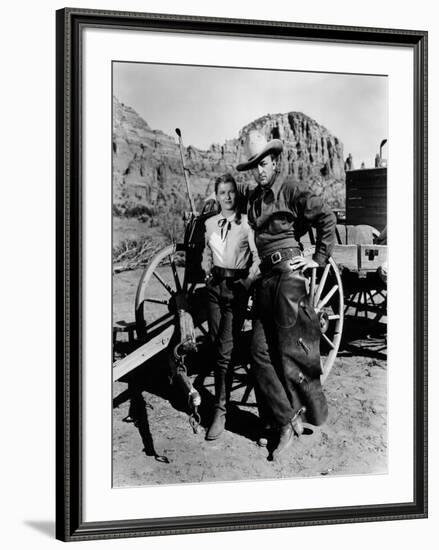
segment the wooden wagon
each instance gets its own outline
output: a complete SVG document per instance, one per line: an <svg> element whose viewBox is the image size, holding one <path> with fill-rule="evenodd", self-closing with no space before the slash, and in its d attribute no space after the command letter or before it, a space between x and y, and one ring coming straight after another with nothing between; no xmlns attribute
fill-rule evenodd
<svg viewBox="0 0 439 550"><path fill-rule="evenodd" d="M207 336L206 292L201 264L201 257L204 244L204 221L211 213L203 212L199 215L193 212L187 216L184 237L181 243L171 244L156 254L145 268L139 281L134 302L135 323L121 323L113 328L115 337L121 331L129 333L134 349L129 355L115 362L113 370L113 380L118 380L165 349L169 350L169 361L174 363L183 388L187 392L192 408L196 408L198 397L185 371L184 358L187 353L196 351L198 342ZM347 173L346 192L346 222L337 225L337 244L332 256L325 267L310 270L308 283L309 299L319 318L321 334L321 378L324 383L334 364L341 342L345 314L365 315L379 321L386 313L386 283L378 271L386 263L387 247L373 242L381 231L363 223L361 216L371 208L367 202L374 190L365 186L369 180L382 189L386 187L386 169L377 169L381 172L362 170ZM364 242L353 242L352 232L359 227L369 227L370 236ZM311 231L302 240L306 253L312 254L316 236ZM382 230L385 223L385 197L380 197L381 218L375 220ZM252 328L249 318L243 326L244 331ZM243 397L247 398L251 388L250 384ZM374 205L374 214L380 210Z"/></svg>

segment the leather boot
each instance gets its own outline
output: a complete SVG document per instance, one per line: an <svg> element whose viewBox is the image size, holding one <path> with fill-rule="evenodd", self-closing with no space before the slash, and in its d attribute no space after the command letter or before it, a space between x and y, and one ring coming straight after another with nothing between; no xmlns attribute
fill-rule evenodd
<svg viewBox="0 0 439 550"><path fill-rule="evenodd" d="M226 417L226 413L222 409L215 409L213 420L210 426L206 435L206 440L215 440L219 438L223 432L225 427Z"/></svg>
<svg viewBox="0 0 439 550"><path fill-rule="evenodd" d="M227 380L226 373L222 371L216 372L215 373L215 408L212 422L206 434L206 440L215 440L219 438L225 429L226 417L227 391Z"/></svg>
<svg viewBox="0 0 439 550"><path fill-rule="evenodd" d="M302 416L306 411L306 407L302 406L296 413L292 419L291 422L294 433L299 437L303 434L304 430L304 424L303 426Z"/></svg>
<svg viewBox="0 0 439 550"><path fill-rule="evenodd" d="M288 449L291 445L293 441L294 433L291 421L285 425L281 427L280 432L279 442L277 447L273 452L273 460L275 460Z"/></svg>

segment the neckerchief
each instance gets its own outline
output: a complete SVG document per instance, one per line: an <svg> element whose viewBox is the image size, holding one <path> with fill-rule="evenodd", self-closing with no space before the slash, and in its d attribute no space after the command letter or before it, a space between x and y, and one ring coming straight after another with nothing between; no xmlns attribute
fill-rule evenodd
<svg viewBox="0 0 439 550"><path fill-rule="evenodd" d="M254 206L256 218L258 218L261 216L262 208L262 202L268 203L273 201L274 199L274 195L272 190L271 187L263 187L265 188L261 188L261 189ZM270 200L266 199L270 198Z"/></svg>
<svg viewBox="0 0 439 550"><path fill-rule="evenodd" d="M231 227L231 221L226 218L222 218L218 220L218 225L221 229L221 240L225 241L228 233Z"/></svg>

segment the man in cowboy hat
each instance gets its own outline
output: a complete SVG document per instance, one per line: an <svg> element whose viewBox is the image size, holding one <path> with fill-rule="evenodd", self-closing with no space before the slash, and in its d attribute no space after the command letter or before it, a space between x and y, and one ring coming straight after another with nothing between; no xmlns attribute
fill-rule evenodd
<svg viewBox="0 0 439 550"><path fill-rule="evenodd" d="M252 192L242 188L248 199L248 221L254 231L256 245L260 259L261 278L256 282L255 297L256 318L254 323L251 348L256 389L259 402L261 417L266 427L277 428L279 432L279 441L272 458L277 458L291 445L295 432L298 437L303 432L302 413L308 422L318 425L325 421L328 413L327 404L320 381L321 370L319 345L320 339L319 321L307 298L305 270L325 264L335 241L336 218L324 201L309 190L283 176L279 169L278 157L284 147L278 138L268 142L260 132L254 131L249 133L245 148L246 161L236 167L238 171L252 170L257 186ZM316 247L312 257L303 257L300 238L311 225L316 228Z"/></svg>

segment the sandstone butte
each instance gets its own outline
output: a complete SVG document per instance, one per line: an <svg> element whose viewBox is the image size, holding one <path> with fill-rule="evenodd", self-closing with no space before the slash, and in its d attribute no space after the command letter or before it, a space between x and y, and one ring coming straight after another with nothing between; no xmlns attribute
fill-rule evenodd
<svg viewBox="0 0 439 550"><path fill-rule="evenodd" d="M343 144L324 127L308 116L299 112L289 112L284 114L269 114L261 117L242 128L237 138L226 140L224 144L212 144L208 150L201 150L191 146L185 147L186 166L190 171L190 181L197 204L201 204L212 191L214 178L226 172L231 172L239 182L251 178L250 173L237 173L234 166L243 159L243 146L246 136L250 130L256 129L264 133L268 139L279 138L284 142L284 151L281 158L282 171L297 181L309 185L315 192L323 194L333 208L344 208L344 186L345 178L343 152ZM116 215L141 215L152 220L164 213L180 214L188 207L177 139L151 127L134 110L113 97L113 210Z"/></svg>

